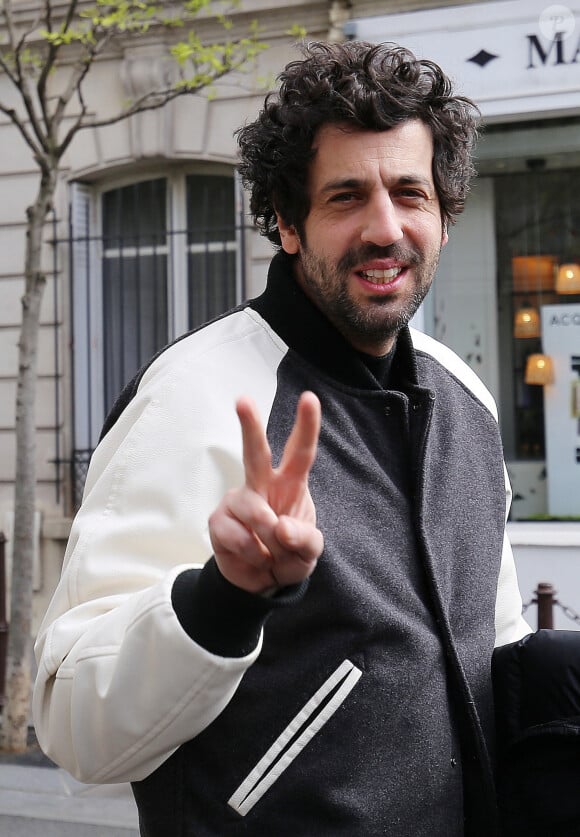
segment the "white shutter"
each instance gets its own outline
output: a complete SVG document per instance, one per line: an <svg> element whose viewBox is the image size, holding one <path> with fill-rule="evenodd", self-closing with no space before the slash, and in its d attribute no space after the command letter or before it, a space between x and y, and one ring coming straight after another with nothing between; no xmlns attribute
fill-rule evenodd
<svg viewBox="0 0 580 837"><path fill-rule="evenodd" d="M75 449L90 449L95 447L104 418L103 391L102 297L100 253L101 245L99 236L92 233L96 226L93 222L93 192L89 186L74 182L71 187L72 277L74 393L75 431Z"/></svg>

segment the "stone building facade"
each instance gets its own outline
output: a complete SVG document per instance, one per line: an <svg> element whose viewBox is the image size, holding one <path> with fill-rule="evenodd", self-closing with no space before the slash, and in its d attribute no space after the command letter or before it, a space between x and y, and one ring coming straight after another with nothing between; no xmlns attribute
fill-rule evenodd
<svg viewBox="0 0 580 837"><path fill-rule="evenodd" d="M521 253L514 252L498 234L498 222L517 213L509 198L536 204L525 179L527 160L545 160L537 186L543 196L577 180L580 169L580 121L560 77L559 56L580 95L580 54L573 49L580 26L576 0L568 3L577 34L557 38L534 0L473 3L358 0L292 0L243 0L232 16L239 32L257 18L262 38L269 46L251 70L220 82L212 96L181 97L162 110L144 113L124 122L79 134L70 147L61 172L54 211L45 233L44 264L47 280L41 325L37 428L37 519L35 575L35 626L41 618L58 577L72 516L78 505L88 458L98 439L101 423L116 394L144 360L163 344L263 287L272 248L252 230L236 171L235 129L256 114L263 98L265 80L272 79L299 50L289 31L294 22L306 29L308 40L339 40L350 37L415 44L441 62L462 43L482 41L480 49L498 63L510 46L490 37L490 26L502 32L519 21L513 49L530 49L530 38L535 36L536 85L551 90L552 106L522 107L529 90L510 91L520 105L486 110L486 90L478 89L487 128L478 163L480 175L471 210L454 232L439 272L437 290L416 323L455 348L483 376L501 405L510 471L517 488L513 533L528 588L534 578L568 586L580 545L580 521L540 523L533 517L547 512L545 443L537 447L545 416L525 410L525 399L543 403L545 391L518 392L522 350L510 342L507 324L515 302L503 276L515 255L537 255L536 228L518 239ZM3 256L0 268L0 527L9 539L13 510L15 393L26 209L35 191L38 175L28 149L5 117L0 115L0 245ZM99 115L157 83L168 70L162 45L152 36L135 46L104 56L91 73L86 89L92 107ZM546 242L558 259L580 257L580 244L573 214L568 215L569 239L553 237ZM557 549L566 567L558 578L539 577ZM32 21L36 3L19 2L17 14ZM201 29L209 40L216 35L215 26L208 20ZM539 300L575 304L580 296ZM0 75L0 100L8 96L6 79ZM571 477L580 488L580 464ZM559 198L563 218L567 200ZM497 94L497 75L490 84Z"/></svg>

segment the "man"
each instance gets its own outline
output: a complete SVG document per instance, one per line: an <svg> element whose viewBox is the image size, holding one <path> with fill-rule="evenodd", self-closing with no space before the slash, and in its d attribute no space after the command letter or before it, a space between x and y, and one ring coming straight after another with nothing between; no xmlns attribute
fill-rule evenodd
<svg viewBox="0 0 580 837"><path fill-rule="evenodd" d="M144 836L204 835L451 837L497 834L490 665L494 644L511 643L528 634L505 530L506 484L494 403L476 375L449 350L406 326L430 287L449 225L461 211L472 172L470 154L476 135L475 108L454 94L442 70L398 47L351 42L341 45L314 44L282 73L279 94L269 96L257 120L240 131L241 169L259 228L281 249L272 261L265 294L177 342L158 356L126 390L108 423L91 465L82 506L73 527L62 579L37 640L39 669L34 705L39 740L51 757L86 782L132 781Z"/></svg>

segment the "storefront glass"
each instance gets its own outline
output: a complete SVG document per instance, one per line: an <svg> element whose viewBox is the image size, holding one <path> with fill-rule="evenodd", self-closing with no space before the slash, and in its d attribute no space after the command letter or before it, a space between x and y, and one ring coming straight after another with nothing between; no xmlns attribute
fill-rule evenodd
<svg viewBox="0 0 580 837"><path fill-rule="evenodd" d="M548 357L544 360L549 379L534 374L534 355L544 354L541 318L542 307L549 305L573 305L580 302L580 203L577 198L580 194L580 169L549 169L546 158L530 158L525 161L526 170L496 177L494 182L498 295L499 345L502 418L507 448L506 455L510 460L544 460L546 456L544 401L544 386L552 383ZM560 268L563 272L563 281L557 282ZM580 355L580 328L578 351Z"/></svg>
<svg viewBox="0 0 580 837"><path fill-rule="evenodd" d="M500 422L515 496L511 519L580 519L580 416L576 399L580 396L580 321L580 160L580 121L576 118L491 128L489 146L495 148L496 160L482 160L481 174L491 176L495 236Z"/></svg>

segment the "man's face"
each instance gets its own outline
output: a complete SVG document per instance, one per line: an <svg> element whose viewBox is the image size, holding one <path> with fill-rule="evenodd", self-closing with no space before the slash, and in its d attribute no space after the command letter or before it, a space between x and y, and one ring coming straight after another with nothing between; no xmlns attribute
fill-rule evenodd
<svg viewBox="0 0 580 837"><path fill-rule="evenodd" d="M440 250L447 241L432 175L433 142L429 129L420 121L412 120L386 131L376 132L329 124L319 130L314 145L316 151L309 173L310 210L301 235L278 217L283 249L289 254L298 254L296 279L309 297L357 350L379 356L389 351L399 330L413 316L429 289L437 266Z"/></svg>

